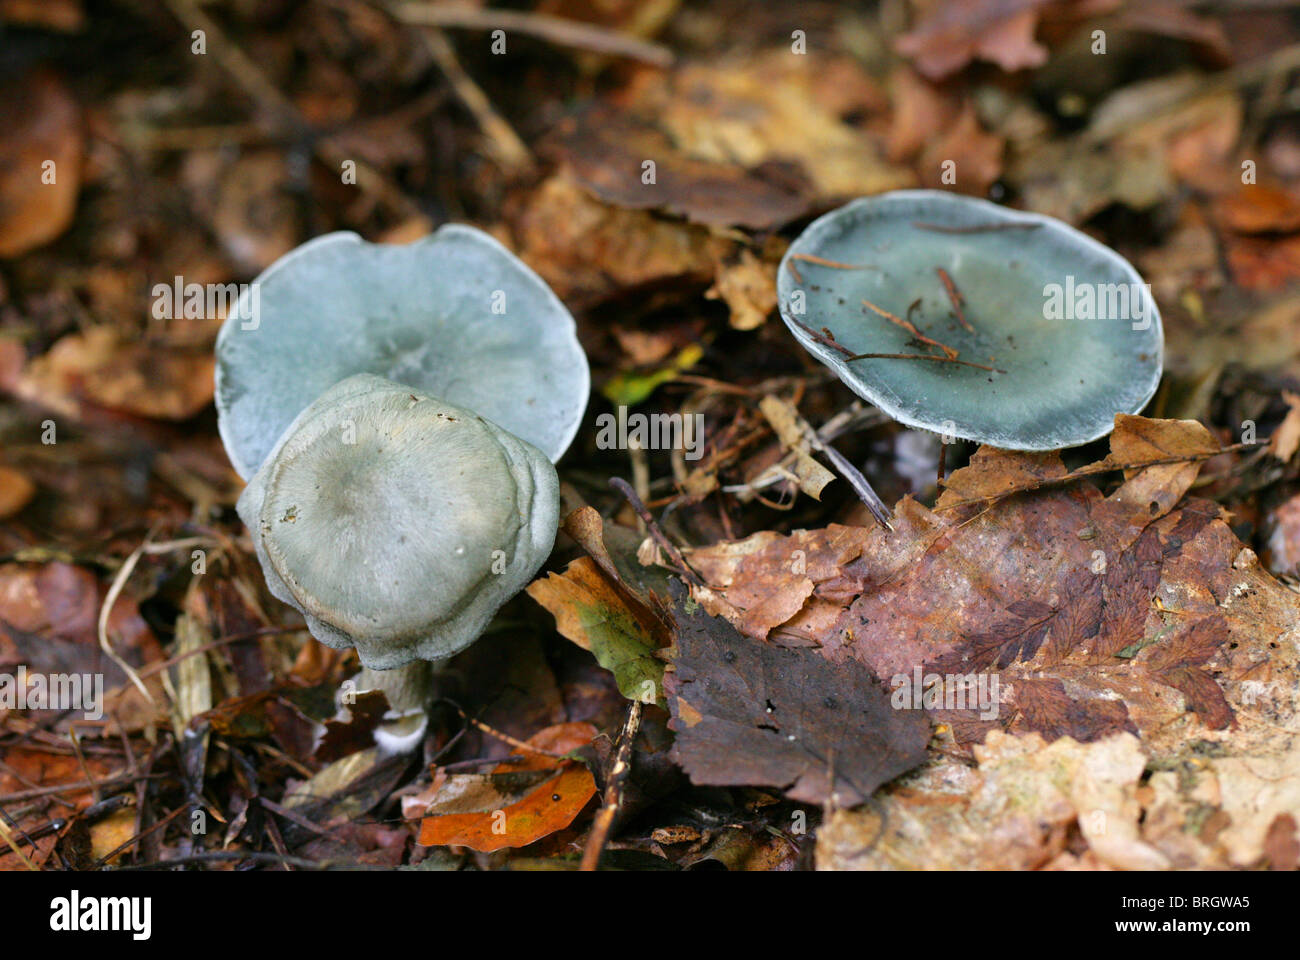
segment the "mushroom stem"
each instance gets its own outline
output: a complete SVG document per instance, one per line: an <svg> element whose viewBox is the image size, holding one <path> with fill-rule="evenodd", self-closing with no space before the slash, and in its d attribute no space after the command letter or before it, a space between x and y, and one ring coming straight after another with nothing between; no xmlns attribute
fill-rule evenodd
<svg viewBox="0 0 1300 960"><path fill-rule="evenodd" d="M428 724L427 708L432 698L435 668L445 661L413 660L405 665L380 671L365 666L355 679L357 692L361 693L378 690L385 694L390 708L384 715L384 722L375 731L376 742L384 752L392 754L405 753L415 749L422 740Z"/></svg>

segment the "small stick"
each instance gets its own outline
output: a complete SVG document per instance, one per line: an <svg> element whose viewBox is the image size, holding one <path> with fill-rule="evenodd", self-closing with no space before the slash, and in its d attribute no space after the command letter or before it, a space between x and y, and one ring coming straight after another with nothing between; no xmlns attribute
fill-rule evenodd
<svg viewBox="0 0 1300 960"><path fill-rule="evenodd" d="M615 477L609 479L609 485L622 494L643 522L658 545L663 549L685 578L695 587L702 587L706 585L686 562L679 549L668 539L631 485L621 478Z"/></svg>
<svg viewBox="0 0 1300 960"><path fill-rule="evenodd" d="M556 759L565 759L567 755L557 753L536 747L500 731L469 715L459 704L452 700L444 698L443 702L451 704L465 721L491 736L519 750L541 755Z"/></svg>
<svg viewBox="0 0 1300 960"><path fill-rule="evenodd" d="M969 361L941 356L917 354L883 353L863 353L847 356L845 360L880 359L898 359L921 360L944 363L949 363L967 366L987 371L1005 374L1005 370Z"/></svg>
<svg viewBox="0 0 1300 960"><path fill-rule="evenodd" d="M958 351L935 340L921 333L917 327L909 321L899 317L863 298L862 304L886 319L907 331L921 343L939 348L950 360L957 359Z"/></svg>
<svg viewBox="0 0 1300 960"><path fill-rule="evenodd" d="M950 226L932 223L918 222L912 222L912 226L917 229L950 234L969 234L1010 230L1021 230L1036 229L1042 225L1038 223L1004 222L965 226Z"/></svg>
<svg viewBox="0 0 1300 960"><path fill-rule="evenodd" d="M554 44L601 54L625 57L662 68L670 67L675 59L672 51L661 45L636 39L619 32L575 20L544 14L512 11L496 8L483 10L460 6L426 3L408 3L392 7L393 15L405 21L423 26L490 30L501 29L539 38Z"/></svg>
<svg viewBox="0 0 1300 960"><path fill-rule="evenodd" d="M609 775L604 798L604 804L596 816L582 858L579 869L583 872L595 871L615 818L622 803L625 784L631 768L630 759L640 723L643 706L642 701L631 701L624 724L620 733L613 763Z"/></svg>
<svg viewBox="0 0 1300 960"><path fill-rule="evenodd" d="M828 329L824 334L816 331L796 319L790 319L803 330L816 342L836 350L847 360L876 359L892 359L925 360L935 362L954 363L992 372L1005 373L1006 371L993 367L968 361L933 355L892 353L866 353L856 354L835 339Z"/></svg>
<svg viewBox="0 0 1300 960"><path fill-rule="evenodd" d="M790 260L797 260L831 268L848 270L867 269L879 270L879 268L869 264L862 264L858 265L845 263L824 258L809 254L791 254Z"/></svg>
<svg viewBox="0 0 1300 960"><path fill-rule="evenodd" d="M938 456L937 479L937 486L941 488L944 482L945 476L947 442L941 438L941 446Z"/></svg>
<svg viewBox="0 0 1300 960"><path fill-rule="evenodd" d="M961 325L969 332L973 333L974 329L964 316L963 308L964 298L945 269L941 267L935 267L936 271L944 285L955 312L956 317Z"/></svg>

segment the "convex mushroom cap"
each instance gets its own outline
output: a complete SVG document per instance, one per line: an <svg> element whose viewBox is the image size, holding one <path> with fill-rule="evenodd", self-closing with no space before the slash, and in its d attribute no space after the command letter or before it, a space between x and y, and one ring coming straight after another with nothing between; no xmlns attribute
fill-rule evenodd
<svg viewBox="0 0 1300 960"><path fill-rule="evenodd" d="M252 535L271 593L302 612L314 637L335 648L355 645L363 665L382 670L450 656L472 644L501 605L523 587L550 554L559 521L558 477L545 453L475 413L384 378L362 374L345 379L321 395L295 418L241 495L236 509Z"/></svg>
<svg viewBox="0 0 1300 960"><path fill-rule="evenodd" d="M1154 393L1162 372L1162 327L1154 300L1135 269L1117 253L1058 220L940 191L908 190L859 199L814 221L790 247L778 271L780 314L798 341L855 392L906 425L1009 449L1046 450L1082 444L1110 433L1116 413L1139 413ZM925 355L930 359L848 358L863 353Z"/></svg>
<svg viewBox="0 0 1300 960"><path fill-rule="evenodd" d="M470 226L451 224L408 246L370 244L351 232L331 233L309 241L275 262L256 279L227 318L217 339L216 396L220 433L235 469L246 479L256 472L293 419L328 388L355 373L374 373L474 411L539 448L552 462L559 459L576 434L589 394L589 371L572 316L542 279L492 237Z"/></svg>

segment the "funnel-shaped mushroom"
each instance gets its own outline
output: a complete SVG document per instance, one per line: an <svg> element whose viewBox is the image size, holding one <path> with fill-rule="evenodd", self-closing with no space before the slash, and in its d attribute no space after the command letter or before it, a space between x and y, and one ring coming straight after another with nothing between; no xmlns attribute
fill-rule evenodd
<svg viewBox="0 0 1300 960"><path fill-rule="evenodd" d="M859 394L904 424L1009 449L1043 450L1083 444L1109 433L1116 413L1138 413L1155 392L1162 370L1162 324L1152 296L1132 266L1118 254L1058 220L940 191L899 191L853 202L814 221L789 249L780 268L778 286L781 315L801 344Z"/></svg>
<svg viewBox="0 0 1300 960"><path fill-rule="evenodd" d="M491 237L469 226L451 225L408 247L372 245L349 233L333 233L305 244L265 270L227 318L217 342L217 404L221 434L233 464L251 482L238 503L273 594L303 612L313 636L333 647L356 645L364 667L357 688L384 690L392 709L376 737L387 750L409 750L421 741L431 689L431 666L473 643L502 604L522 588L549 554L558 525L558 480L553 467L576 433L588 398L589 372L572 317L542 280Z"/></svg>
<svg viewBox="0 0 1300 960"><path fill-rule="evenodd" d="M257 470L293 419L328 388L351 375L371 372L477 412L558 460L575 435L589 393L589 373L571 315L546 284L530 269L489 235L466 225L447 225L421 241L403 246L369 244L351 232L330 233L302 245L265 270L227 318L217 341L216 398L221 435L236 470L246 479Z"/></svg>
<svg viewBox="0 0 1300 960"><path fill-rule="evenodd" d="M302 612L314 636L332 647L355 646L364 666L384 671L417 660L439 660L462 650L476 639L500 606L522 588L550 554L558 524L558 480L554 467L541 451L474 413L379 377L358 374L329 389L297 417L238 500L238 513L253 535L271 593Z"/></svg>

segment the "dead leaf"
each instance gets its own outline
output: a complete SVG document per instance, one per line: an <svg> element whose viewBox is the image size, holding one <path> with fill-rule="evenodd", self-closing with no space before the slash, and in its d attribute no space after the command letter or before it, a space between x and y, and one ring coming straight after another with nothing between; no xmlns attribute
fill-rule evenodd
<svg viewBox="0 0 1300 960"><path fill-rule="evenodd" d="M1198 736L1268 738L1251 718L1284 727L1295 708L1281 699L1259 700L1247 675L1265 661L1287 676L1294 657L1273 647L1273 638L1294 628L1300 603L1259 569L1252 552L1242 549L1211 502L1182 499L1197 475L1197 461L1158 464L1171 456L1204 456L1219 446L1200 424L1130 418L1118 425L1106 469L1143 463L1107 498L1084 476L1061 487L1063 469L1054 456L984 450L951 477L952 493L970 494L972 502L957 508L942 503L937 515L906 498L895 508L894 530L834 527L784 537L771 533L691 551L690 560L708 585L695 596L711 612L722 613L751 638L769 636L772 617L761 616L768 597L789 595L803 605L778 628L781 644L811 647L834 664L860 661L881 681L897 686L919 670L925 688L950 675L998 677L995 719L944 703L934 718L951 726L958 745L979 742L993 726L1091 742L1121 730L1140 732L1149 750L1172 751L1192 724ZM1017 496L986 502L975 497L1004 497L1009 489L1022 489Z"/></svg>
<svg viewBox="0 0 1300 960"><path fill-rule="evenodd" d="M1035 734L1012 738L995 731L975 751L977 769L945 761L917 772L883 791L879 801L889 828L881 834L881 814L873 810L835 811L817 838L817 867L823 870L913 869L982 870L1033 869L1043 867L1064 851L1069 827L1076 824L1093 856L1106 868L1146 870L1168 868L1169 859L1142 836L1138 787L1147 761L1137 738L1126 732L1084 745L1066 737L1049 744Z"/></svg>
<svg viewBox="0 0 1300 960"><path fill-rule="evenodd" d="M214 358L210 352L159 351L141 343L124 343L113 329L101 326L63 337L43 356L32 360L12 388L18 396L61 413L80 418L84 416L83 405L91 405L151 419L186 420L211 403L214 390Z"/></svg>
<svg viewBox="0 0 1300 960"><path fill-rule="evenodd" d="M11 80L0 92L0 258L14 257L48 243L67 229L74 217L81 176L83 141L79 108L64 84L52 74L42 72Z"/></svg>
<svg viewBox="0 0 1300 960"><path fill-rule="evenodd" d="M773 249L773 259L761 259L749 251L741 249L737 262L729 264L718 263L716 279L705 295L709 299L723 299L730 311L730 325L737 330L752 330L762 325L777 305L776 273L779 254Z"/></svg>
<svg viewBox="0 0 1300 960"><path fill-rule="evenodd" d="M957 71L976 58L988 60L1009 72L1043 65L1047 59L1047 50L1035 42L1034 36L1040 11L1051 0L948 0L920 4L924 14L912 31L898 38L896 48L902 54L912 59L919 71L932 79L941 79Z"/></svg>
<svg viewBox="0 0 1300 960"><path fill-rule="evenodd" d="M558 762L541 755L517 749L512 755L525 756L524 764L502 765L487 775L449 775L437 792L421 824L419 843L423 846L459 845L485 852L510 847L524 847L570 825L596 793L594 778L584 765L571 761ZM531 745L557 753L567 752L589 743L598 731L588 723L565 723L542 731L528 741Z"/></svg>
<svg viewBox="0 0 1300 960"><path fill-rule="evenodd" d="M796 802L854 805L865 801L878 786L923 761L931 726L921 713L893 710L887 694L867 671L853 661L835 667L811 651L782 649L744 636L719 617L710 617L678 586L674 591L677 638L672 671L666 677L675 757L696 784L779 786Z"/></svg>

